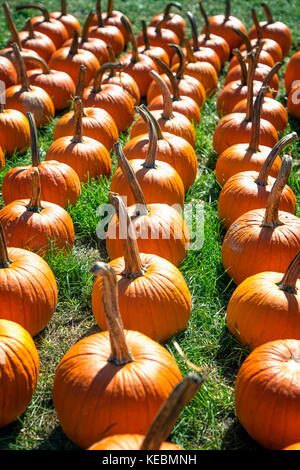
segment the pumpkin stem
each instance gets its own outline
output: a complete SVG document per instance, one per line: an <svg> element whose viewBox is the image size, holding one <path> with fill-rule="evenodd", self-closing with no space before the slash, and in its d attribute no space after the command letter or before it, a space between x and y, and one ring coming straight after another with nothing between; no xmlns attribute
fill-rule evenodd
<svg viewBox="0 0 300 470"><path fill-rule="evenodd" d="M67 14L67 0L61 0L61 10L62 16L66 16Z"/></svg>
<svg viewBox="0 0 300 470"><path fill-rule="evenodd" d="M116 275L112 267L108 264L101 262L96 262L91 269L91 273L95 276L102 276L103 280L103 294L102 299L109 333L111 349L111 353L107 361L110 362L117 366L122 366L133 361L134 360L129 350L127 345L123 327L123 323L121 317L118 306L118 292Z"/></svg>
<svg viewBox="0 0 300 470"><path fill-rule="evenodd" d="M86 66L82 64L80 67L77 84L76 87L75 96L80 98L82 101L83 97L84 87L86 75Z"/></svg>
<svg viewBox="0 0 300 470"><path fill-rule="evenodd" d="M281 281L277 284L280 289L281 290L288 293L297 294L297 290L296 286L300 272L300 251L294 258L289 265Z"/></svg>
<svg viewBox="0 0 300 470"><path fill-rule="evenodd" d="M134 279L143 276L148 266L143 266L139 252L135 232L132 223L122 199L117 193L109 193L110 200L114 207L119 221L119 235L122 240L124 255L125 270L122 274L125 278Z"/></svg>
<svg viewBox="0 0 300 470"><path fill-rule="evenodd" d="M204 9L204 8L201 1L198 2L200 9L200 11L202 15L205 22L205 39L208 40L210 39L210 33L211 35L210 28L211 30L209 20L205 10Z"/></svg>
<svg viewBox="0 0 300 470"><path fill-rule="evenodd" d="M103 64L97 71L94 78L92 93L97 93L102 90L102 82L103 76L107 70L112 69L112 70L116 69L120 69L124 67L125 66L121 63L108 62L108 63Z"/></svg>
<svg viewBox="0 0 300 470"><path fill-rule="evenodd" d="M193 15L190 11L187 11L186 14L188 19L190 23L192 33L193 47L194 52L199 51L198 30L197 25L195 19Z"/></svg>
<svg viewBox="0 0 300 470"><path fill-rule="evenodd" d="M149 213L143 192L137 179L132 167L127 159L124 154L121 146L118 141L114 146L115 153L120 167L128 182L135 201L135 204L139 206L138 213L135 215L146 215Z"/></svg>
<svg viewBox="0 0 300 470"><path fill-rule="evenodd" d="M2 114L4 111L3 104L1 103L1 99L0 102L0 113Z"/></svg>
<svg viewBox="0 0 300 470"><path fill-rule="evenodd" d="M163 98L163 107L162 118L167 120L172 119L173 115L173 106L170 92L168 87L164 81L158 73L152 70L151 69L150 73L153 78L159 86L160 87Z"/></svg>
<svg viewBox="0 0 300 470"><path fill-rule="evenodd" d="M282 62L277 62L272 68L269 72L265 78L263 82L263 86L269 86L270 82L275 74L278 72L282 65Z"/></svg>
<svg viewBox="0 0 300 470"><path fill-rule="evenodd" d="M179 81L183 78L184 72L186 66L186 62L183 54L181 49L178 45L174 44L169 44L170 47L174 49L179 59L179 62L178 67L176 71L176 79Z"/></svg>
<svg viewBox="0 0 300 470"><path fill-rule="evenodd" d="M261 4L262 8L263 8L267 18L267 20L269 24L274 23L274 21L272 13L268 5L264 2L262 3Z"/></svg>
<svg viewBox="0 0 300 470"><path fill-rule="evenodd" d="M104 23L102 17L101 4L101 0L97 0L96 5L96 11L98 23L98 28L102 28L104 27Z"/></svg>
<svg viewBox="0 0 300 470"><path fill-rule="evenodd" d="M34 167L38 167L41 163L39 149L37 131L33 114L27 111L26 115L29 123L30 132L31 148L31 152L32 166Z"/></svg>
<svg viewBox="0 0 300 470"><path fill-rule="evenodd" d="M241 82L242 86L245 86L247 83L247 68L243 57L239 49L235 49L234 48L233 53L236 57L239 63L241 70Z"/></svg>
<svg viewBox="0 0 300 470"><path fill-rule="evenodd" d="M256 12L254 8L252 8L251 11L252 19L255 26L256 31L258 40L258 43L262 38L262 33L261 29L257 16Z"/></svg>
<svg viewBox="0 0 300 470"><path fill-rule="evenodd" d="M31 212L35 212L40 213L43 209L41 205L41 184L39 172L37 167L33 167L32 172L31 170L32 183L32 187L31 198L30 198L28 206L27 205L27 210Z"/></svg>
<svg viewBox="0 0 300 470"><path fill-rule="evenodd" d="M136 107L136 109L148 127L149 137L149 144L145 161L143 165L146 168L156 168L155 159L156 161L157 149L157 135L155 127L152 121L149 117L145 107Z"/></svg>
<svg viewBox="0 0 300 470"><path fill-rule="evenodd" d="M168 18L164 18L164 16L157 24L155 27L155 32L160 36L162 35L161 30L167 22L168 20Z"/></svg>
<svg viewBox="0 0 300 470"><path fill-rule="evenodd" d="M251 121L253 116L253 97L254 95L253 90L253 86L255 67L255 56L253 51L251 51L248 55L248 63L247 84L247 102L246 119L247 121Z"/></svg>
<svg viewBox="0 0 300 470"><path fill-rule="evenodd" d="M31 89L29 80L26 69L24 60L22 56L19 48L16 43L13 43L12 46L16 62L19 70L18 69L18 74L20 78L20 82L21 84L22 90L27 91Z"/></svg>
<svg viewBox="0 0 300 470"><path fill-rule="evenodd" d="M35 39L37 37L33 28L32 22L30 17L26 22L25 24L25 28L28 32L28 39Z"/></svg>
<svg viewBox="0 0 300 470"><path fill-rule="evenodd" d="M280 197L289 177L292 165L292 159L289 155L284 155L282 159L281 169L273 185L268 198L267 205L263 222L261 226L273 229L284 224L278 219L279 213L279 209Z"/></svg>
<svg viewBox="0 0 300 470"><path fill-rule="evenodd" d="M205 381L204 377L194 374L190 374L177 384L159 410L148 430L141 445L140 450L159 450L162 443L166 441L171 432L174 427L179 415L186 405L189 403Z"/></svg>
<svg viewBox="0 0 300 470"><path fill-rule="evenodd" d="M117 63L115 54L111 45L109 44L108 43L106 47L108 52L109 57L109 61L113 63ZM109 74L109 78L111 78L115 76L116 74L115 69L111 69ZM121 71L118 72L121 74Z"/></svg>
<svg viewBox="0 0 300 470"><path fill-rule="evenodd" d="M263 164L256 180L255 181L258 185L265 186L267 185L267 181L270 171L275 159L282 149L288 145L292 142L298 140L298 136L296 132L294 132L284 137L279 141L278 141L270 152L267 158Z"/></svg>
<svg viewBox="0 0 300 470"><path fill-rule="evenodd" d="M45 22L50 22L51 19L50 16L49 12L46 7L41 4L27 3L28 4L23 4L15 7L17 11L23 9L36 9L40 11L41 11L42 14Z"/></svg>
<svg viewBox="0 0 300 470"><path fill-rule="evenodd" d="M49 66L46 61L39 56L34 56L27 53L21 52L21 55L25 62L25 63L28 61L35 62L40 65L43 71L43 74L47 74L46 75L51 73L51 68L50 70Z"/></svg>
<svg viewBox="0 0 300 470"><path fill-rule="evenodd" d="M269 87L265 87L262 85L255 100L253 108L252 119L251 118L252 124L250 141L249 145L248 150L256 152L259 150L260 125L261 113L261 109L263 101L264 96L267 92Z"/></svg>
<svg viewBox="0 0 300 470"><path fill-rule="evenodd" d="M231 7L230 0L226 0L225 15L225 22L224 20L225 24L229 19L230 17Z"/></svg>
<svg viewBox="0 0 300 470"><path fill-rule="evenodd" d="M77 30L74 30L73 33L73 37L69 52L69 55L73 56L77 54L78 54L78 46L79 34Z"/></svg>
<svg viewBox="0 0 300 470"><path fill-rule="evenodd" d="M147 26L145 20L141 20L142 28L143 40L145 47L144 51L150 50L150 44L147 31Z"/></svg>
<svg viewBox="0 0 300 470"><path fill-rule="evenodd" d="M0 224L0 269L8 268L12 263L13 262L9 259L7 247L5 239L5 237L2 225Z"/></svg>
<svg viewBox="0 0 300 470"><path fill-rule="evenodd" d="M196 62L196 58L195 57L191 46L187 38L184 38L183 40L186 51L186 55L188 63L194 63Z"/></svg>
<svg viewBox="0 0 300 470"><path fill-rule="evenodd" d="M6 1L3 3L3 7L6 19L9 29L11 33L11 41L9 42L13 42L17 44L20 50L22 50L22 48L18 32L15 24L12 17L10 9Z"/></svg>
<svg viewBox="0 0 300 470"><path fill-rule="evenodd" d="M183 11L183 8L181 4L177 2L171 2L167 4L164 10L164 19L170 19L171 17L170 12L172 7L173 7L177 9L181 12Z"/></svg>
<svg viewBox="0 0 300 470"><path fill-rule="evenodd" d="M83 115L83 107L81 98L80 98L76 96L75 95L73 108L74 112L74 130L73 134L72 143L82 143L83 141L82 135L83 133L82 119Z"/></svg>
<svg viewBox="0 0 300 470"><path fill-rule="evenodd" d="M82 30L80 43L83 44L86 42L88 42L88 34L91 23L94 17L94 11L90 11L90 12L85 22Z"/></svg>
<svg viewBox="0 0 300 470"><path fill-rule="evenodd" d="M113 17L113 0L108 0L107 7L107 18L109 18Z"/></svg>
<svg viewBox="0 0 300 470"><path fill-rule="evenodd" d="M141 106L151 120L155 128L155 130L157 137L158 140L163 140L164 138L159 124L155 117L153 115L143 103Z"/></svg>
<svg viewBox="0 0 300 470"><path fill-rule="evenodd" d="M131 26L127 18L123 15L121 18L122 23L126 30L129 36L129 40L131 44L132 48L131 62L133 63L137 63L139 60L139 54L138 49L137 42L135 37Z"/></svg>
<svg viewBox="0 0 300 470"><path fill-rule="evenodd" d="M180 99L180 93L178 81L176 77L173 74L169 67L160 59L156 57L154 57L154 59L159 68L166 74L170 82L172 90L172 101L179 101Z"/></svg>
<svg viewBox="0 0 300 470"><path fill-rule="evenodd" d="M244 32L234 27L232 29L236 34L240 36L240 37L243 41L246 46L247 51L248 53L252 50L252 46L249 37Z"/></svg>

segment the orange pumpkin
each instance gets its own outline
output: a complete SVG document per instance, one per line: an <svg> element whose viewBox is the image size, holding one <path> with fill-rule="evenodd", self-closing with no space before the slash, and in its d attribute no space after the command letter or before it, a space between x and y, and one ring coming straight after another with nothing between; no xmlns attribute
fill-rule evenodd
<svg viewBox="0 0 300 470"><path fill-rule="evenodd" d="M3 109L3 106L0 102L0 145L7 155L12 155L16 151L22 154L26 152L30 145L30 132L28 122L26 118L23 113L14 109Z"/></svg>
<svg viewBox="0 0 300 470"><path fill-rule="evenodd" d="M186 33L186 22L181 16L176 13L171 13L172 6L177 9L181 12L183 11L182 5L177 2L169 2L165 7L164 12L153 17L150 22L150 26L156 27L164 19L164 28L169 29L175 33L178 38L180 43L182 41Z"/></svg>
<svg viewBox="0 0 300 470"><path fill-rule="evenodd" d="M118 308L116 275L111 267L103 263L96 263L97 274L103 276L104 286L103 299L108 331L91 335L79 341L67 352L58 365L54 379L53 398L57 415L64 432L72 442L83 448L87 448L99 440L114 434L127 433L145 434L162 404L175 386L182 378L178 366L168 351L159 344L141 333L130 330L123 330L121 317Z"/></svg>
<svg viewBox="0 0 300 470"><path fill-rule="evenodd" d="M17 420L26 409L30 403L37 384L39 373L39 356L35 345L29 333L21 326L14 322L2 319L0 319L0 353L1 357L0 400L0 429Z"/></svg>
<svg viewBox="0 0 300 470"><path fill-rule="evenodd" d="M189 374L175 387L158 412L150 426L145 436L128 434L116 435L106 438L92 445L88 450L178 450L183 450L175 444L164 442L168 437L171 432L180 413L186 405L198 391L205 380L204 378L195 374Z"/></svg>
<svg viewBox="0 0 300 470"><path fill-rule="evenodd" d="M74 122L73 135L61 137L54 141L49 148L46 154L45 161L56 160L60 162L65 163L75 170L81 182L85 182L92 178L98 178L101 176L109 177L111 173L111 160L108 152L104 145L90 137L83 136L82 119L83 110L81 98L75 97L74 102Z"/></svg>
<svg viewBox="0 0 300 470"><path fill-rule="evenodd" d="M59 11L52 12L50 13L50 17L55 19L59 21L63 24L67 31L70 38L73 37L74 30L76 30L80 35L81 29L81 27L79 22L77 18L67 12L67 0L61 0L61 10Z"/></svg>
<svg viewBox="0 0 300 470"><path fill-rule="evenodd" d="M291 89L288 95L287 104L287 108L290 115L298 119L300 119L300 99L299 101L300 93L300 82L298 85L292 88Z"/></svg>
<svg viewBox="0 0 300 470"><path fill-rule="evenodd" d="M23 248L28 249L41 255L47 254L51 242L56 250L71 250L75 241L74 226L72 220L68 213L58 205L45 201L41 201L41 187L38 169L33 167L31 174L32 178L32 190L30 199L25 199L15 200L0 210L0 222L2 225L8 246Z"/></svg>
<svg viewBox="0 0 300 470"><path fill-rule="evenodd" d="M300 341L293 339L287 339L268 342L256 348L244 361L237 375L235 386L235 406L238 419L249 435L261 445L269 449L279 450L294 442L298 442L300 437L299 402L299 391L300 369L299 363L300 349Z"/></svg>
<svg viewBox="0 0 300 470"><path fill-rule="evenodd" d="M261 118L269 122L273 125L277 132L283 132L286 128L288 124L288 114L286 109L283 104L276 100L270 97L265 96L262 103L261 112ZM245 113L247 108L247 100L240 100L233 109L233 113ZM289 105L287 101L287 108Z"/></svg>
<svg viewBox="0 0 300 470"><path fill-rule="evenodd" d="M291 89L298 85L299 78L300 74L300 51L296 52L298 53L293 54L288 63L286 68L285 75L284 80L285 78L285 86L287 93L289 93Z"/></svg>
<svg viewBox="0 0 300 470"><path fill-rule="evenodd" d="M160 47L164 49L168 55L170 62L174 54L174 50L170 46L170 44L175 44L179 45L180 42L177 35L171 29L165 28L165 24L169 21L165 17L154 26L149 26L147 29L147 34L150 46L156 46ZM137 42L138 46L144 45L144 36L142 32L140 32L137 38Z"/></svg>
<svg viewBox="0 0 300 470"><path fill-rule="evenodd" d="M21 324L33 337L45 328L52 316L56 308L58 296L56 280L51 270L46 262L38 255L27 250L13 247L7 248L3 231L0 223L0 291L1 309L0 318Z"/></svg>
<svg viewBox="0 0 300 470"><path fill-rule="evenodd" d="M135 174L131 166L128 162L121 150L120 145L116 145L116 152L117 158L133 196L134 204L127 208L135 232L138 237L137 240L139 252L156 255L169 261L174 265L178 266L186 256L189 244L189 235L187 227L181 215L177 209L167 204L159 203L148 204ZM106 237L106 249L111 260L121 257L124 254L118 217L114 216L108 226Z"/></svg>
<svg viewBox="0 0 300 470"><path fill-rule="evenodd" d="M219 217L226 229L240 216L248 211L265 207L269 194L274 183L274 178L269 175L270 170L277 156L282 149L290 143L298 139L297 133L292 133L282 139L276 144L263 164L259 173L255 171L246 171L237 173L229 178L223 187L218 200L218 211ZM296 210L296 198L291 188L286 185L281 195L279 209L294 214Z"/></svg>
<svg viewBox="0 0 300 470"><path fill-rule="evenodd" d="M71 167L63 163L58 162L54 160L41 162L40 158L36 128L34 122L33 116L28 112L27 117L29 122L31 137L31 151L32 165L15 167L9 170L5 175L2 184L2 195L5 206L14 200L30 198L32 182L31 172L33 167L37 168L39 172L41 183L41 199L45 201L53 203L65 208L68 204L74 205L80 197L81 189L79 177Z"/></svg>
<svg viewBox="0 0 300 470"><path fill-rule="evenodd" d="M139 47L137 51L148 56L153 60L157 58L158 58L168 66L170 65L170 61L169 57L167 53L162 47L156 46L151 46L149 40L147 30L146 22L143 20L141 21L142 25L142 29L143 39L144 45ZM123 60L123 56L121 60Z"/></svg>
<svg viewBox="0 0 300 470"><path fill-rule="evenodd" d="M11 61L5 57L0 55L0 80L5 83L5 88L7 88L11 86L16 85L18 81L17 74L17 73Z"/></svg>
<svg viewBox="0 0 300 470"><path fill-rule="evenodd" d="M129 36L127 31L122 22L122 16L124 16L122 12L113 9L113 0L108 0L107 3L107 11L102 14L102 18L105 25L110 25L114 26L118 28L122 34L124 38L125 45L127 45L129 41ZM128 18L126 17L129 22L130 22Z"/></svg>
<svg viewBox="0 0 300 470"><path fill-rule="evenodd" d="M222 247L222 260L224 268L237 285L250 276L263 271L269 271L284 272L293 258L300 250L300 219L297 217L287 212L278 210L281 194L289 175L291 169L292 159L285 155L282 160L282 164L280 172L271 190L267 203L266 209L259 209L248 211L237 219L229 228L224 239Z"/></svg>

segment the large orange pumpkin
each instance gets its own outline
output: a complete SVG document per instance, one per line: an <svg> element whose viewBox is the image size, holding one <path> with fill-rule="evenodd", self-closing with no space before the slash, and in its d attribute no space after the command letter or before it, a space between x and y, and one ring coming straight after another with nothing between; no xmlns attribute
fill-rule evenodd
<svg viewBox="0 0 300 470"><path fill-rule="evenodd" d="M35 345L29 333L23 327L16 323L8 320L0 319L0 355L1 359L0 368L0 428L1 428L15 421L26 409L30 403L37 384L39 373L39 356ZM1 310L5 310L2 305Z"/></svg>
<svg viewBox="0 0 300 470"><path fill-rule="evenodd" d="M13 109L3 109L3 106L0 102L0 145L7 155L12 155L16 151L21 154L25 153L30 146L30 134L29 125L27 120L23 113L17 110Z"/></svg>
<svg viewBox="0 0 300 470"><path fill-rule="evenodd" d="M173 388L182 378L179 368L169 352L158 343L139 332L130 330L123 330L122 323L118 307L116 274L109 265L97 263L96 267L91 269L104 277L104 295L103 300L106 316L108 331L88 336L75 344L60 361L54 378L53 399L58 418L65 433L71 441L83 448L87 448L99 440L114 434L132 433L145 434L157 412Z"/></svg>
<svg viewBox="0 0 300 470"><path fill-rule="evenodd" d="M169 29L174 32L177 36L180 42L182 41L186 33L186 23L184 19L177 13L171 13L172 6L173 7L180 11L179 12L183 11L182 5L177 2L171 2L166 5L163 13L156 15L152 18L150 22L150 26L156 26L163 20L165 20L163 24L164 24L164 28Z"/></svg>
<svg viewBox="0 0 300 470"><path fill-rule="evenodd" d="M1 305L0 318L13 321L21 325L33 336L43 330L48 323L55 310L58 296L56 280L51 270L48 265L40 256L27 250L12 247L7 248L2 227L0 223L0 297Z"/></svg>
<svg viewBox="0 0 300 470"><path fill-rule="evenodd" d="M67 12L67 0L61 0L61 7L60 11L55 11L50 13L50 17L55 19L61 22L65 27L67 31L70 38L73 37L74 30L76 30L80 35L81 29L81 27L79 22L77 18Z"/></svg>

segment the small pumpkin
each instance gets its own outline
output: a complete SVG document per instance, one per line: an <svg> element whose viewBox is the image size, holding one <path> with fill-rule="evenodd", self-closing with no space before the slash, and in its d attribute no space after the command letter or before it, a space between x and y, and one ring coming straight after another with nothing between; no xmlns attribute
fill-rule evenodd
<svg viewBox="0 0 300 470"><path fill-rule="evenodd" d="M68 33L68 35L71 39L73 36L74 30L76 30L80 35L81 29L81 28L80 24L78 20L75 16L68 13L67 10L67 0L61 0L61 7L60 11L51 12L50 17L55 19L59 21L63 24L66 29Z"/></svg>
<svg viewBox="0 0 300 470"><path fill-rule="evenodd" d="M287 93L289 93L291 89L297 86L298 84L299 77L300 71L300 51L299 51L294 54L293 54L288 63L286 69L284 78L285 82L285 86Z"/></svg>
<svg viewBox="0 0 300 470"><path fill-rule="evenodd" d="M68 438L77 445L86 449L99 440L114 434L134 433L145 434L159 409L176 384L183 379L176 363L168 351L158 343L138 331L124 330L118 307L116 274L110 266L103 263L96 263L97 274L103 276L103 300L108 331L94 334L82 339L72 346L60 361L55 374L53 392L54 406L61 425Z"/></svg>
<svg viewBox="0 0 300 470"><path fill-rule="evenodd" d="M175 33L179 40L180 43L185 36L186 32L186 23L184 19L177 13L171 13L172 7L176 8L179 12L183 11L182 5L177 2L169 2L165 7L164 12L153 17L150 22L150 26L156 27L164 19L164 28L169 29Z"/></svg>
<svg viewBox="0 0 300 470"><path fill-rule="evenodd" d="M162 47L156 46L151 46L149 41L146 22L142 19L142 29L143 39L144 45L143 45L138 48L138 52L139 52L148 56L152 59L154 60L154 59L158 58L168 66L170 65L170 60L168 55L166 51Z"/></svg>
<svg viewBox="0 0 300 470"><path fill-rule="evenodd" d="M17 74L15 68L10 60L5 57L0 55L0 80L5 83L5 88L16 85L18 81Z"/></svg>
<svg viewBox="0 0 300 470"><path fill-rule="evenodd" d="M170 44L175 44L179 45L180 42L177 35L174 32L167 28L165 28L165 25L168 21L168 19L164 18L154 26L149 26L147 29L147 34L150 46L156 46L160 47L164 49L168 55L170 63L174 54L174 50L170 46ZM137 37L137 42L138 46L144 45L144 36L142 32L140 32Z"/></svg>
<svg viewBox="0 0 300 470"><path fill-rule="evenodd" d="M32 399L33 394L36 388L38 380L40 367L38 351L29 333L23 327L16 323L5 319L0 319L0 349L1 363L0 368L1 372L0 377L0 410L0 429L17 420L27 408Z"/></svg>
<svg viewBox="0 0 300 470"><path fill-rule="evenodd" d="M0 102L0 145L7 155L13 155L16 150L19 154L24 154L30 146L30 132L28 122L26 118L23 113L17 110L13 109L4 109L2 104Z"/></svg>
<svg viewBox="0 0 300 470"><path fill-rule="evenodd" d="M124 38L125 46L128 44L129 40L129 36L127 31L122 22L122 16L124 16L122 12L113 9L113 0L108 0L107 3L107 10L102 15L102 17L104 24L114 26L118 28L122 34ZM129 22L130 22L128 18L126 17Z"/></svg>

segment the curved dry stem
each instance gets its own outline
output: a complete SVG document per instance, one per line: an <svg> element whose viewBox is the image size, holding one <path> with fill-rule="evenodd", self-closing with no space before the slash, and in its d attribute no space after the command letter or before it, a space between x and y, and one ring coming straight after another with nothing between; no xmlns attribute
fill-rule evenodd
<svg viewBox="0 0 300 470"><path fill-rule="evenodd" d="M33 62L39 64L43 72L43 74L50 74L51 72L51 70L49 66L46 61L42 58L38 56L34 56L29 53L20 52L21 55L24 60L25 64L28 61Z"/></svg>
<svg viewBox="0 0 300 470"><path fill-rule="evenodd" d="M31 112L26 113L26 114L28 121L30 130L31 150L31 154L32 166L34 167L38 167L41 163L39 149L37 131L34 116Z"/></svg>
<svg viewBox="0 0 300 470"><path fill-rule="evenodd" d="M181 4L177 2L171 2L167 4L164 10L164 18L166 19L170 19L171 17L170 12L172 7L173 7L177 9L181 12L183 11L183 8Z"/></svg>
<svg viewBox="0 0 300 470"><path fill-rule="evenodd" d="M102 82L103 76L107 70L114 70L118 69L119 70L125 67L122 63L108 62L104 64L97 70L97 71L94 78L92 93L97 93L102 90Z"/></svg>
<svg viewBox="0 0 300 470"><path fill-rule="evenodd" d="M190 24L192 33L193 47L194 52L199 51L198 31L197 25L195 19L193 15L190 11L187 11L186 14Z"/></svg>
<svg viewBox="0 0 300 470"><path fill-rule="evenodd" d="M13 42L17 44L20 50L22 50L21 44L18 32L15 24L13 20L9 6L7 2L3 2L3 7L6 19L11 35L12 39L11 42Z"/></svg>
<svg viewBox="0 0 300 470"><path fill-rule="evenodd" d="M77 30L74 30L73 33L73 37L69 52L69 55L73 56L77 54L78 54L78 50L79 34Z"/></svg>
<svg viewBox="0 0 300 470"><path fill-rule="evenodd" d="M135 108L139 113L141 117L147 125L148 126L149 140L149 144L145 161L143 165L146 168L156 168L156 164L155 164L157 152L157 135L155 127L152 121L149 116L145 107L140 106Z"/></svg>
<svg viewBox="0 0 300 470"><path fill-rule="evenodd" d="M98 28L102 28L104 27L104 23L102 18L101 1L102 0L97 0L96 5L96 12L98 23Z"/></svg>
<svg viewBox="0 0 300 470"><path fill-rule="evenodd" d="M36 9L40 11L41 11L42 14L45 22L50 22L51 19L50 16L49 12L45 6L40 4L30 3L26 3L28 4L23 4L16 7L16 10L27 9Z"/></svg>
<svg viewBox="0 0 300 470"><path fill-rule="evenodd" d="M177 69L176 72L176 77L179 81L183 78L186 65L186 61L183 54L181 49L178 45L174 44L169 44L170 47L174 49L177 55L179 60L179 64Z"/></svg>
<svg viewBox="0 0 300 470"><path fill-rule="evenodd" d="M294 258L289 265L281 281L277 284L280 289L285 292L293 294L297 294L297 290L296 286L300 273L300 251Z"/></svg>
<svg viewBox="0 0 300 470"><path fill-rule="evenodd" d="M153 124L155 128L155 130L158 140L160 140L164 139L160 126L158 122L151 112L148 109L143 103L140 107L142 107L145 112L146 112L149 118L150 119L151 119Z"/></svg>
<svg viewBox="0 0 300 470"><path fill-rule="evenodd" d="M158 73L152 70L149 72L157 84L160 88L163 98L163 109L162 118L168 120L172 118L173 116L173 106L170 92L168 87L164 81Z"/></svg>
<svg viewBox="0 0 300 470"><path fill-rule="evenodd" d="M22 56L19 48L16 43L13 43L12 46L14 54L18 69L18 74L20 78L20 81L22 89L23 90L29 91L31 89L29 80L26 69L24 60Z"/></svg>
<svg viewBox="0 0 300 470"><path fill-rule="evenodd" d="M78 79L75 92L75 96L80 98L82 100L83 98L84 88L86 76L86 66L82 64L80 67L78 78Z"/></svg>
<svg viewBox="0 0 300 470"><path fill-rule="evenodd" d="M156 57L155 56L154 60L158 66L167 76L170 82L172 90L172 102L180 100L180 93L178 81L176 77L173 74L170 68L160 59Z"/></svg>
<svg viewBox="0 0 300 470"><path fill-rule="evenodd" d="M274 21L272 13L268 5L264 2L262 3L261 4L261 5L266 15L267 19L267 20L269 24L274 23Z"/></svg>
<svg viewBox="0 0 300 470"><path fill-rule="evenodd" d="M74 116L74 129L73 134L72 143L79 143L83 142L83 136L82 138L83 132L82 118L83 116L83 107L81 98L75 95L73 108Z"/></svg>
<svg viewBox="0 0 300 470"><path fill-rule="evenodd" d="M42 211L41 200L41 184L39 172L37 167L33 167L32 171L31 172L32 184L32 188L31 195L28 206L27 205L27 210L31 212L36 212L38 213Z"/></svg>
<svg viewBox="0 0 300 470"><path fill-rule="evenodd" d="M205 39L208 40L210 39L210 33L211 35L210 29L210 25L208 17L204 8L201 1L198 2L199 5L201 14L205 22Z"/></svg>
<svg viewBox="0 0 300 470"><path fill-rule="evenodd" d="M252 124L250 141L248 150L255 152L259 150L260 123L261 115L261 110L264 97L268 90L268 87L261 86L261 87L255 100L253 108L252 119L251 117Z"/></svg>
<svg viewBox="0 0 300 470"><path fill-rule="evenodd" d="M84 24L82 31L81 37L80 44L83 44L89 40L88 35L91 24L94 17L94 11L90 11L90 12Z"/></svg>
<svg viewBox="0 0 300 470"><path fill-rule="evenodd" d="M239 50L240 49L235 49L234 48L233 53L236 57L239 63L241 70L241 82L242 86L245 86L247 83L247 69L244 58Z"/></svg>
<svg viewBox="0 0 300 470"><path fill-rule="evenodd" d="M252 47L251 42L248 36L242 31L234 27L232 29L243 41L243 42L246 46L247 52L249 53L252 49Z"/></svg>
<svg viewBox="0 0 300 470"><path fill-rule="evenodd" d="M137 42L135 37L131 26L127 18L123 15L121 18L122 23L126 30L129 36L129 40L131 44L132 48L131 62L135 63L139 61L139 56Z"/></svg>
<svg viewBox="0 0 300 470"><path fill-rule="evenodd" d="M12 263L13 262L9 259L7 247L4 234L3 228L0 222L0 269L4 269L9 267Z"/></svg>

